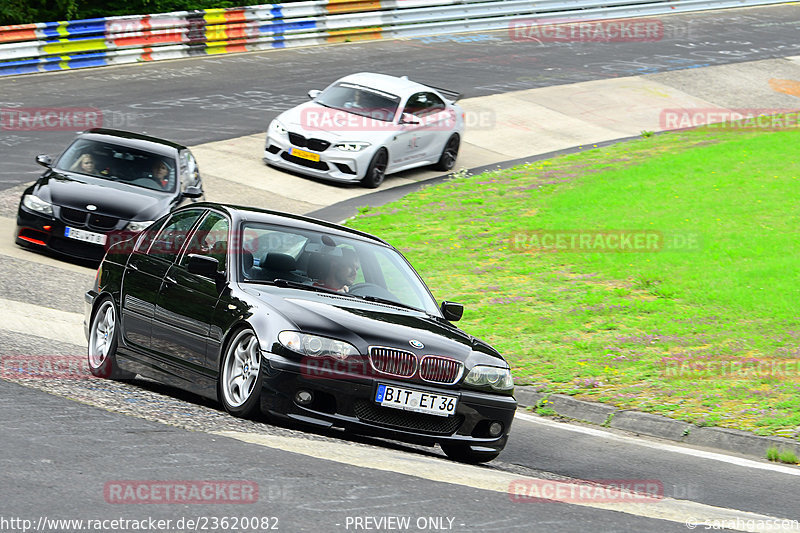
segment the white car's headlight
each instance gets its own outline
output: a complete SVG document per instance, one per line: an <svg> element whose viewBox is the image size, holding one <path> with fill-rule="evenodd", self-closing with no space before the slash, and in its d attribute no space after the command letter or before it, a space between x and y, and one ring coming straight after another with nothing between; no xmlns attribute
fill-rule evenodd
<svg viewBox="0 0 800 533"><path fill-rule="evenodd" d="M44 214L52 216L53 214L53 209L52 204L41 199L34 195L26 194L23 198L22 202L25 207L33 211Z"/></svg>
<svg viewBox="0 0 800 533"><path fill-rule="evenodd" d="M362 142L346 142L344 143L339 143L335 144L335 148L342 151L356 152L361 151L365 149L370 146L370 143Z"/></svg>
<svg viewBox="0 0 800 533"><path fill-rule="evenodd" d="M303 355L314 357L333 357L339 359L345 359L351 356L355 356L359 354L358 350L351 344L340 340L318 336L305 334L294 331L283 331L278 334L278 339L281 344L288 349Z"/></svg>
<svg viewBox="0 0 800 533"><path fill-rule="evenodd" d="M465 383L475 386L490 386L494 389L499 390L511 390L514 386L510 369L481 365L477 365L471 369L469 373L465 379Z"/></svg>
<svg viewBox="0 0 800 533"><path fill-rule="evenodd" d="M276 119L271 122L270 127L271 130L280 135L284 135L287 134L287 129Z"/></svg>
<svg viewBox="0 0 800 533"><path fill-rule="evenodd" d="M134 232L138 232L143 230L147 228L152 225L154 221L130 221L126 227L127 230Z"/></svg>

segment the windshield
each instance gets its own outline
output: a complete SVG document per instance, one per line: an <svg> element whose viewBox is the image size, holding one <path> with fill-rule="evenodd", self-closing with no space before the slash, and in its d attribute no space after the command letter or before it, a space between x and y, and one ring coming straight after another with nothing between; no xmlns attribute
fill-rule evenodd
<svg viewBox="0 0 800 533"><path fill-rule="evenodd" d="M55 165L56 169L97 177L108 180L159 191L174 191L177 185L175 158L102 141L78 139L64 152Z"/></svg>
<svg viewBox="0 0 800 533"><path fill-rule="evenodd" d="M245 282L261 283L285 280L300 288L307 287L311 290L323 289L364 299L380 300L420 310L438 316L439 312L436 304L425 285L403 257L394 249L374 243L307 230L253 223L244 223L242 230L242 250L239 271L240 279Z"/></svg>
<svg viewBox="0 0 800 533"><path fill-rule="evenodd" d="M394 118L398 108L400 100L398 96L371 88L349 83L337 83L326 88L314 101L319 104L331 108L382 121L391 122Z"/></svg>

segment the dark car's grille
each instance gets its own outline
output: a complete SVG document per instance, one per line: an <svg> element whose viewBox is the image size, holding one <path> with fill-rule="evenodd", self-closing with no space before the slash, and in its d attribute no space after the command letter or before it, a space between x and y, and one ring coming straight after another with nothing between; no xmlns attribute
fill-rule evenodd
<svg viewBox="0 0 800 533"><path fill-rule="evenodd" d="M78 225L85 225L86 223L87 215L90 214L86 211L79 210L65 207L60 207L60 214L62 219L67 222Z"/></svg>
<svg viewBox="0 0 800 533"><path fill-rule="evenodd" d="M288 134L290 142L294 145L300 147L306 147L312 150L321 152L326 150L331 144L331 143L325 140L313 138L307 138L297 133L289 132Z"/></svg>
<svg viewBox="0 0 800 533"><path fill-rule="evenodd" d="M399 377L412 377L416 371L417 359L413 353L405 351L393 349L376 347L371 347L369 356L371 364L376 371L386 374Z"/></svg>
<svg viewBox="0 0 800 533"><path fill-rule="evenodd" d="M424 356L420 363L420 378L426 381L444 384L452 384L456 382L460 379L462 371L462 363L453 359L437 356Z"/></svg>
<svg viewBox="0 0 800 533"><path fill-rule="evenodd" d="M94 228L110 230L108 229L114 229L118 223L119 219L115 217L111 217L97 214L91 214L89 220L89 226Z"/></svg>
<svg viewBox="0 0 800 533"><path fill-rule="evenodd" d="M286 152L282 152L281 156L284 160L300 165L319 170L323 171L327 171L329 168L328 164L322 161L312 161L294 156Z"/></svg>
<svg viewBox="0 0 800 533"><path fill-rule="evenodd" d="M357 417L362 421L384 426L441 435L451 435L460 427L464 419L462 415L446 417L380 407L367 400L357 400L354 406Z"/></svg>

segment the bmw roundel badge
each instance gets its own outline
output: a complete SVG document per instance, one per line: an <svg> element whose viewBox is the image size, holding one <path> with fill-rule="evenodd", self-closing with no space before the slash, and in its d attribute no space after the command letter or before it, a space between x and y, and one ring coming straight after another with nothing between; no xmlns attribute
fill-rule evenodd
<svg viewBox="0 0 800 533"><path fill-rule="evenodd" d="M413 339L409 341L409 344L413 347L417 349L421 349L424 348L424 344L417 340Z"/></svg>

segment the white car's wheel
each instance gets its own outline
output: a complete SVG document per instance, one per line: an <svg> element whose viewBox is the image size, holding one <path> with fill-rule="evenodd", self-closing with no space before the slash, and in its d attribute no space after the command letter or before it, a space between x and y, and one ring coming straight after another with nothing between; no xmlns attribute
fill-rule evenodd
<svg viewBox="0 0 800 533"><path fill-rule="evenodd" d="M454 166L457 158L460 145L460 139L458 134L453 134L449 139L443 150L439 160L435 166L436 169L442 171L450 171Z"/></svg>
<svg viewBox="0 0 800 533"><path fill-rule="evenodd" d="M383 182L388 162L388 153L385 148L380 148L373 157L365 175L361 181L362 185L368 188L376 188Z"/></svg>

